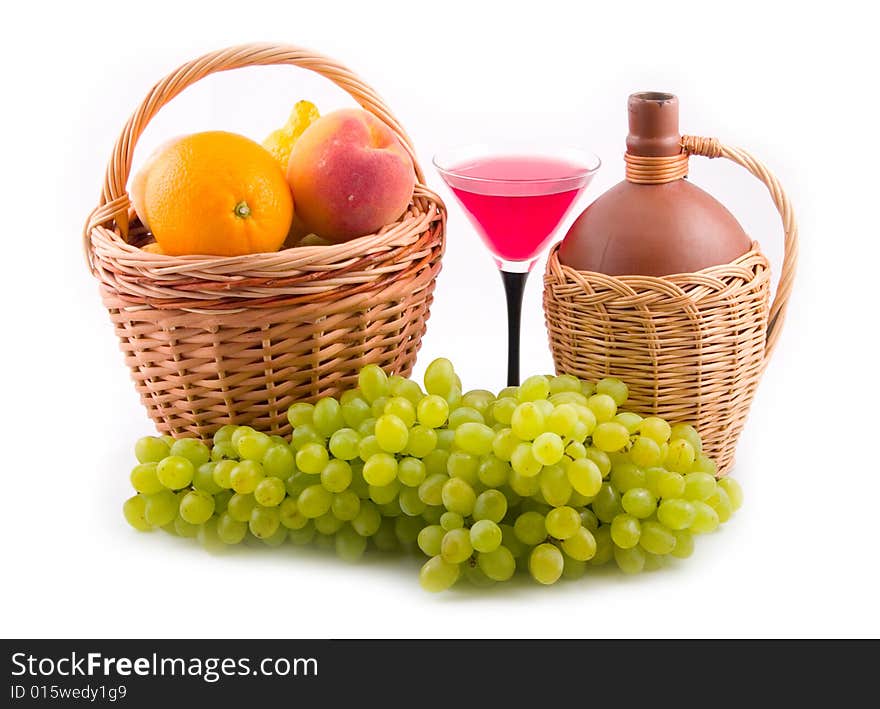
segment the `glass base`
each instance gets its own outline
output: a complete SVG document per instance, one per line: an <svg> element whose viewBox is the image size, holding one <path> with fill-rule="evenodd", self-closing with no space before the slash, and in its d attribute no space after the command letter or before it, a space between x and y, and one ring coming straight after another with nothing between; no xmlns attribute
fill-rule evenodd
<svg viewBox="0 0 880 709"><path fill-rule="evenodd" d="M529 273L537 261L537 258L526 261L508 261L492 256L496 264L501 271L511 273Z"/></svg>

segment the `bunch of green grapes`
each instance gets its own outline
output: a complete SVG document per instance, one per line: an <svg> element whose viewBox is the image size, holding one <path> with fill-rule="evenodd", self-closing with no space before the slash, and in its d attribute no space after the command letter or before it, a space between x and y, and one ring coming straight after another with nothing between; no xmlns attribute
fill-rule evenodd
<svg viewBox="0 0 880 709"><path fill-rule="evenodd" d="M583 575L589 566L615 562L626 574L659 567L669 556L685 558L693 551L693 535L713 531L741 505L742 491L733 479L716 480L714 463L704 452L695 428L619 410L629 393L623 381L607 378L594 385L570 376L534 376L495 395L482 389L462 393L461 382L448 359L437 359L425 371L424 392L417 382L385 373L373 364L359 373L358 387L335 398L291 405L287 416L293 428L290 440L258 432L247 426L225 426L216 432L211 448L196 440L147 437L138 441L131 481L138 494L125 502L124 515L136 529L162 528L182 536L199 536L205 544L237 544L252 538L273 545L289 542L334 547L341 558L355 561L369 548L419 550L429 557L419 574L423 587L433 592L449 588L463 576L481 586L511 579L519 568L543 585Z"/></svg>

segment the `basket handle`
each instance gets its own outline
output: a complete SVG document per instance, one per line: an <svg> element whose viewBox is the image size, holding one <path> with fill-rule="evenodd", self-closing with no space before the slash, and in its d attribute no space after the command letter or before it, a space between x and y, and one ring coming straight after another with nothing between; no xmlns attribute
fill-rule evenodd
<svg viewBox="0 0 880 709"><path fill-rule="evenodd" d="M184 64L156 84L126 123L115 145L107 167L99 206L91 215L84 234L86 254L89 249L88 233L93 227L115 221L123 237L127 239L129 198L126 189L135 147L145 128L162 107L188 87L210 74L244 67L288 64L311 70L328 79L351 95L359 105L385 123L396 135L412 159L418 183L424 184L424 175L418 163L412 143L405 131L378 94L351 71L340 63L305 49L290 45L262 44L245 44L211 52Z"/></svg>
<svg viewBox="0 0 880 709"><path fill-rule="evenodd" d="M746 169L766 185L781 217L784 231L784 255L782 269L775 296L770 308L768 330L765 351L765 362L770 357L777 342L785 317L796 271L798 255L798 229L792 207L788 198L776 177L759 161L746 151L738 148L721 144L717 139L693 136L682 136L682 145L685 153L713 158L723 157L733 161Z"/></svg>

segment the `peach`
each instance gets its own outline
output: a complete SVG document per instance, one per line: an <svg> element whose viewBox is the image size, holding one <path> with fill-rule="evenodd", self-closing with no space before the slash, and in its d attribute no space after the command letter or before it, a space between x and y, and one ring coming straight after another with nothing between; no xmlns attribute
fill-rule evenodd
<svg viewBox="0 0 880 709"><path fill-rule="evenodd" d="M382 227L397 220L404 212L411 201L415 180L412 159L390 128L372 114L360 109L342 109L315 120L302 134L292 148L287 174L296 202L298 215L310 231L327 240L338 243L378 231Z"/></svg>

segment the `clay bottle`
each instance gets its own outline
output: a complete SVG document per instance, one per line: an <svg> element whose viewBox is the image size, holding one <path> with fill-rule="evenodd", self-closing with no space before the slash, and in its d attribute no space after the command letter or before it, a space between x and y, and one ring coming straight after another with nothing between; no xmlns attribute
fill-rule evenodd
<svg viewBox="0 0 880 709"><path fill-rule="evenodd" d="M627 179L597 198L572 225L559 250L560 262L577 270L599 272L611 275L641 275L660 276L697 271L707 267L731 262L749 250L751 242L734 216L718 201L686 179L687 163L680 146L678 98L672 94L648 92L629 96L629 133L627 139Z"/></svg>

